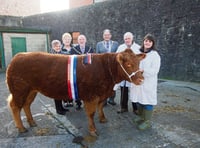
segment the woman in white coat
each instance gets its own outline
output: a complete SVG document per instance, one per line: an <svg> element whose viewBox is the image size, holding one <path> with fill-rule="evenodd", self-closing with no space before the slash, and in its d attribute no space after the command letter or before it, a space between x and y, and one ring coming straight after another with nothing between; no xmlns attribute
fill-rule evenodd
<svg viewBox="0 0 200 148"><path fill-rule="evenodd" d="M157 86L158 74L160 67L161 60L159 55L155 48L155 41L154 37L150 34L147 34L144 38L143 43L138 53L146 53L146 58L141 61L140 63L140 67L143 71L144 81L142 85L136 85L132 84L132 86L130 90L130 98L134 103L138 103L138 109L139 113L137 117L133 121L138 124L138 129L143 130L147 129L151 127L151 122L150 122L152 115L153 110L153 106L157 104Z"/></svg>

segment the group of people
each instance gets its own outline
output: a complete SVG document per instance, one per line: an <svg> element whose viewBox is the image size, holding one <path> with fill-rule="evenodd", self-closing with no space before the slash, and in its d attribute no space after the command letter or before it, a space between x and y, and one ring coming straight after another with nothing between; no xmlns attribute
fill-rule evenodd
<svg viewBox="0 0 200 148"><path fill-rule="evenodd" d="M153 106L157 104L157 84L158 74L160 67L160 57L157 51L156 52L155 41L153 34L147 34L144 38L141 46L135 43L133 34L130 32L126 32L123 37L125 43L119 45L117 41L110 40L112 37L111 32L108 28L103 31L103 41L98 42L96 46L96 53L100 53L121 52L128 48L132 50L135 54L142 53L146 53L146 57L141 61L139 67L143 72L144 80L143 84L139 85L135 85L125 80L115 85L114 90L119 87L121 91L120 102L120 108L116 113L121 113L128 112L128 100L131 99L133 111L136 115L136 119L135 117L133 122L137 124L139 129L143 130L147 129L151 127L151 119L153 111ZM64 33L62 37L62 43L58 40L52 40L52 54L79 54L93 53L94 51L92 48L86 45L86 38L83 34L78 36L78 46L73 47L71 43L72 39L71 35L68 33ZM73 106L73 102L64 102L55 100L55 104L57 113L63 115L68 111L67 106ZM117 105L114 99L116 94L114 92L114 95L109 97L105 102L104 105L108 104ZM76 109L81 109L81 101L77 99L76 104Z"/></svg>
<svg viewBox="0 0 200 148"><path fill-rule="evenodd" d="M88 53L92 53L94 52L92 48L86 45L87 40L86 39L85 35L79 35L78 38L78 45L74 47L72 46L71 41L72 43L72 38L71 34L67 33L64 33L62 36L62 43L58 40L53 40L51 43L52 48L51 53L56 54L74 55L79 55ZM70 110L66 107L72 107L73 105L73 100L71 101L67 100L67 101L58 100L54 99L55 102L56 112L61 115L65 115L67 111L69 111ZM80 111L82 103L80 99L79 98L77 101L76 99L76 109Z"/></svg>

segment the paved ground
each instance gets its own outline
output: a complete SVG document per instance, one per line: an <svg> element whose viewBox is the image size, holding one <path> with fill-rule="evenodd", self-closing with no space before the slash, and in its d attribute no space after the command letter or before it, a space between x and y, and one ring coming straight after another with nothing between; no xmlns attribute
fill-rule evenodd
<svg viewBox="0 0 200 148"><path fill-rule="evenodd" d="M88 135L87 128L87 119L84 110L80 111L76 111L74 108L70 108L70 112L68 112L66 116L62 116L55 114L55 110L53 100L49 99L39 93L31 107L34 118L38 125L38 127L30 128L26 122L26 119L22 111L22 118L25 125L28 129L28 132L23 134L19 134L16 129L10 113L8 109L6 99L9 93L5 83L5 73L0 73L0 148L64 148L68 147L75 148L81 148L85 147L94 148L153 148L158 148L162 147L171 148L183 147L196 148L200 146L200 84L196 83L182 82L178 81L160 80L158 87L158 96L159 102L155 109L152 120L153 125L151 129L143 132L138 130L132 121L135 116L131 111L131 105L129 105L130 111L121 115L116 113L117 109L119 108L119 91L117 91L116 101L118 105L114 106L107 105L104 110L108 119L108 123L102 124L98 123L97 115L94 117L99 134L99 138L94 138Z"/></svg>

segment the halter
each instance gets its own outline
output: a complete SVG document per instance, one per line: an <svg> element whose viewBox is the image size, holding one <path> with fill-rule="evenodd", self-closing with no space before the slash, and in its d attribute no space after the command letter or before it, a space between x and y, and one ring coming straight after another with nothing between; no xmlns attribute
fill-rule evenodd
<svg viewBox="0 0 200 148"><path fill-rule="evenodd" d="M142 70L138 70L134 72L133 72L129 75L128 73L122 65L120 64L121 67L125 73L129 78L131 82L132 82L132 81L131 77L135 75L137 74L135 73L137 73Z"/></svg>

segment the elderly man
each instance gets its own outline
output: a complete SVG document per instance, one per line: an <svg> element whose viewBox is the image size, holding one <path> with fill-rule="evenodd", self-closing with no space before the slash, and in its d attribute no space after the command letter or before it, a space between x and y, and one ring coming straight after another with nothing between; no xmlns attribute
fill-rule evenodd
<svg viewBox="0 0 200 148"><path fill-rule="evenodd" d="M93 53L93 49L90 47L86 45L86 41L87 42L86 36L81 34L81 35L78 36L78 45L73 48L72 47L71 54L78 54L79 55L89 53Z"/></svg>
<svg viewBox="0 0 200 148"><path fill-rule="evenodd" d="M112 34L111 36L111 31L109 29L105 29L103 32L103 41L98 42L96 46L96 53L105 53L116 52L116 51L118 47L118 42L114 41L111 40ZM109 98L108 97L108 103L112 105L116 105L115 101L114 103L115 93L114 95ZM105 106L106 104L107 102L105 102Z"/></svg>
<svg viewBox="0 0 200 148"><path fill-rule="evenodd" d="M93 53L93 49L90 47L86 45L87 40L85 36L86 35L82 35L82 34L78 36L78 45L74 47L71 49L71 53L72 55L75 54L80 55L82 54ZM81 104L82 104L80 99L78 100L76 100L76 109L79 110L81 109Z"/></svg>
<svg viewBox="0 0 200 148"><path fill-rule="evenodd" d="M117 113L121 113L128 112L128 88L132 85L127 81L122 81L120 84L121 90L121 94L120 103L121 109L117 111ZM118 47L117 52L121 52L128 48L132 49L133 52L138 53L138 52L140 48L140 46L134 42L134 37L132 33L130 32L126 32L124 35L124 44L122 44ZM136 115L138 111L137 110L137 105L136 103L132 103L133 109L133 111Z"/></svg>

